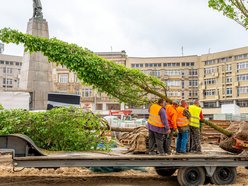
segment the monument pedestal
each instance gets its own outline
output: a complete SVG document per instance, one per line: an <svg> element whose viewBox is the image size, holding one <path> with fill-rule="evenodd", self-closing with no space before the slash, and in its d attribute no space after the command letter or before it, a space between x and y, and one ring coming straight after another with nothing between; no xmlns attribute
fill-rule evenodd
<svg viewBox="0 0 248 186"><path fill-rule="evenodd" d="M30 54L29 52L25 52L23 57L21 70L20 75L20 81L19 85L20 89L30 92L31 98L31 110L46 110L47 108L48 92L52 90L52 65L48 62L48 58L44 56L41 52L37 52ZM44 19L33 18L29 20L27 28L27 33L36 36L44 37L49 39L48 24Z"/></svg>

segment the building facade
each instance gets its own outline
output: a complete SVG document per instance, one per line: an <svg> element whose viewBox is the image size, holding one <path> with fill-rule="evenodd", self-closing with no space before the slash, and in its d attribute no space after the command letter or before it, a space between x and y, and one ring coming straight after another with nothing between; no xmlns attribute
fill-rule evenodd
<svg viewBox="0 0 248 186"><path fill-rule="evenodd" d="M210 54L203 55L200 57L199 80L199 98L203 105L205 115L211 115L214 113L221 113L221 105L226 104L237 104L240 108L240 114L248 114L248 47L243 47L245 48L240 48L221 52Z"/></svg>
<svg viewBox="0 0 248 186"><path fill-rule="evenodd" d="M0 53L0 91L13 91L18 90L19 84L20 73L22 62L22 57L20 56L5 55Z"/></svg>
<svg viewBox="0 0 248 186"><path fill-rule="evenodd" d="M210 118L217 113L221 113L221 105L226 104L237 104L240 108L240 114L248 114L248 47L244 47L236 49L214 53L206 54L199 56L195 55L187 56L165 57L128 57L125 51L117 52L100 52L95 54L107 59L123 65L129 68L135 68L140 70L147 74L160 78L167 86L167 96L173 99L184 99L191 104L194 99L199 99L202 105L204 114ZM120 104L116 99L110 97L103 93L99 93L90 86L85 85L77 78L76 74L61 66L57 66L53 63L53 91L57 92L81 95L81 107L90 109L104 115L108 114L109 110L116 110L125 109L124 104ZM13 90L18 88L22 57L18 56L11 56L0 54L0 91ZM146 106L139 108L132 108L136 114L147 114Z"/></svg>
<svg viewBox="0 0 248 186"><path fill-rule="evenodd" d="M66 93L81 95L81 106L82 108L86 108L98 113L105 115L109 115L109 110L119 110L124 109L124 104L120 104L117 100L108 96L104 93L100 93L95 90L90 86L85 85L85 84L78 79L75 73L71 72L67 69L61 65L57 66L54 63L53 68L53 89L55 92ZM103 52L95 53L98 55L109 60L113 61L118 64L120 64L126 66L127 56L125 51L120 51L122 52Z"/></svg>

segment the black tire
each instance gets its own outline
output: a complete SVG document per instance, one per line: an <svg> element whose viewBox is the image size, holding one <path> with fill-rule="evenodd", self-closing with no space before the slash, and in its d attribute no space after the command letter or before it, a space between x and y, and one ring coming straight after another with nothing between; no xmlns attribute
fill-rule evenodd
<svg viewBox="0 0 248 186"><path fill-rule="evenodd" d="M200 167L182 167L184 168L180 168L178 171L177 179L180 185L183 186L194 186L203 185L205 181L206 175L204 168Z"/></svg>
<svg viewBox="0 0 248 186"><path fill-rule="evenodd" d="M224 185L231 184L235 182L237 177L237 171L235 167L217 167L212 177L210 178L213 183L219 185Z"/></svg>
<svg viewBox="0 0 248 186"><path fill-rule="evenodd" d="M174 168L160 167L155 167L155 170L157 174L164 177L168 177L173 175L176 171L178 169Z"/></svg>

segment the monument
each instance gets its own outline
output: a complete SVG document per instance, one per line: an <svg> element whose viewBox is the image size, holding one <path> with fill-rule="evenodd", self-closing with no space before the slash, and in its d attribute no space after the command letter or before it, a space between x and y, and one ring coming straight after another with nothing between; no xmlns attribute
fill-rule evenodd
<svg viewBox="0 0 248 186"><path fill-rule="evenodd" d="M25 90L29 92L31 96L31 100L30 109L33 110L46 110L47 108L48 93L52 88L52 65L48 62L48 58L44 56L41 52L37 52L30 54L29 52L25 52L23 57L21 70L20 75L20 81L19 85L20 89ZM48 23L43 17L41 1L39 0L33 0L33 16L29 21L27 27L27 33L36 36L42 37L49 38Z"/></svg>

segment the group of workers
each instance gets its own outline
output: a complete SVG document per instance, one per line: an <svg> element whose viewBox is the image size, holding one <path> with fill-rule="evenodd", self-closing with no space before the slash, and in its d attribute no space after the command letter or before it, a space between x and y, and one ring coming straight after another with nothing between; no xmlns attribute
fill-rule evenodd
<svg viewBox="0 0 248 186"><path fill-rule="evenodd" d="M171 103L163 101L165 99L159 99L157 103L152 104L149 109L148 127L149 131L149 154L154 155L158 153L160 155L166 155L172 153L171 149L171 145L174 134L177 134L176 147L176 154L193 153L202 153L201 149L200 134L201 122L200 122L203 118L202 110L199 104L199 100L195 100L192 105L188 105L186 101L184 100L179 101L175 100Z"/></svg>

